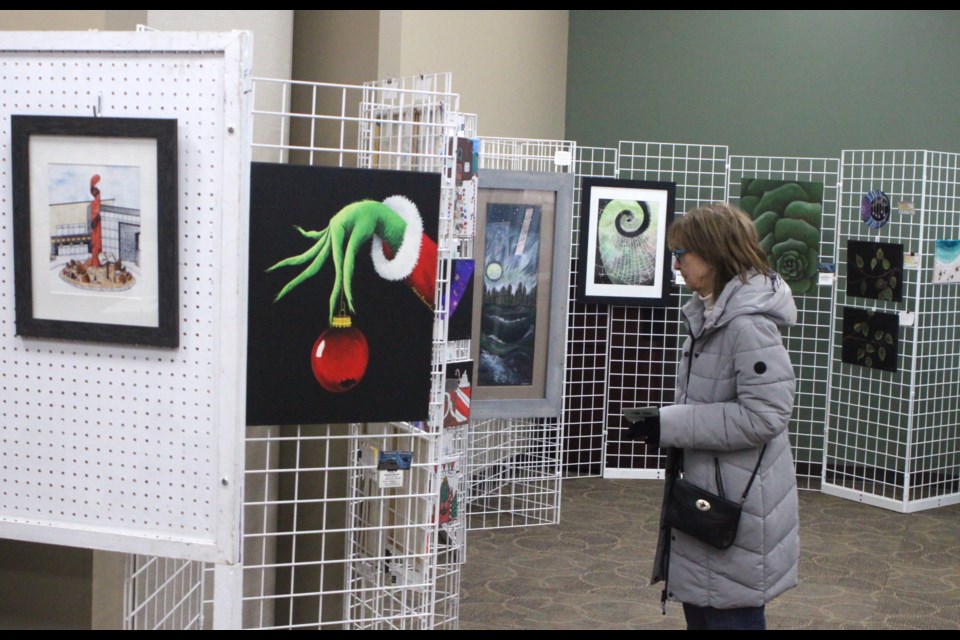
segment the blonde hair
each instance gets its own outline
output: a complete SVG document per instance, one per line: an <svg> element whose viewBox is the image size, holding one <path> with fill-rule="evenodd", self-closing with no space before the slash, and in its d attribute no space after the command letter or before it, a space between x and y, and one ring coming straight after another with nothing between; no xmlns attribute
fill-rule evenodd
<svg viewBox="0 0 960 640"><path fill-rule="evenodd" d="M714 203L692 209L675 221L668 231L668 244L671 250L682 249L696 254L714 269L713 296L718 297L727 283L738 275L745 283L750 270L769 275L770 267L765 253L760 246L754 224L744 211L725 203Z"/></svg>

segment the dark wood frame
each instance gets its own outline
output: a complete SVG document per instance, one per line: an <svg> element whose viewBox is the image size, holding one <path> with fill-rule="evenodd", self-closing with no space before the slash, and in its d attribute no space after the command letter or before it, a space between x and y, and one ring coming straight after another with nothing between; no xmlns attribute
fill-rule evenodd
<svg viewBox="0 0 960 640"><path fill-rule="evenodd" d="M179 343L178 265L177 152L177 121L172 119L109 118L13 115L11 119L12 139L13 206L16 311L16 332L18 336L168 347L177 347ZM157 326L122 325L91 318L79 321L43 318L34 316L32 238L35 213L31 197L31 168L30 141L37 136L86 137L121 139L150 139L156 142L157 191L156 218L157 252Z"/></svg>

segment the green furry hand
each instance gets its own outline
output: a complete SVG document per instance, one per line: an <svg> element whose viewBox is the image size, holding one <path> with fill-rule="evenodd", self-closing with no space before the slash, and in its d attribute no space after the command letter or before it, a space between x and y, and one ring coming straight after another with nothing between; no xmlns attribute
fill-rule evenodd
<svg viewBox="0 0 960 640"><path fill-rule="evenodd" d="M314 245L304 253L284 259L268 268L269 272L281 267L307 265L301 273L285 285L275 298L275 303L304 281L317 274L332 253L335 272L335 279L329 302L329 320L331 324L342 290L350 312L356 315L353 302L352 281L358 250L376 234L394 250L401 245L407 225L403 218L384 203L371 200L363 200L346 206L333 217L327 227L319 231L307 231L296 225L296 230L304 237L315 241Z"/></svg>

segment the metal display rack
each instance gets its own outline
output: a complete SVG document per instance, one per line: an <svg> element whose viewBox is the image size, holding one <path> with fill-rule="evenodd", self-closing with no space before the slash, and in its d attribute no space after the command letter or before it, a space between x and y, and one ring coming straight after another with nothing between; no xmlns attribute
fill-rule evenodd
<svg viewBox="0 0 960 640"><path fill-rule="evenodd" d="M471 529L481 529L552 524L559 522L562 472L561 467L561 441L564 419L563 411L560 418L487 419L474 421L470 433L466 471L468 524ZM481 177L484 170L505 170L539 172L573 172L576 144L569 141L481 137L480 168Z"/></svg>
<svg viewBox="0 0 960 640"><path fill-rule="evenodd" d="M957 154L919 150L850 150L842 154L840 207L836 253L838 280L834 295L829 406L822 491L903 513L960 503L960 451L957 444L960 395L960 361L957 283L934 282L934 260L936 240L955 240L960 234L960 201L957 194L960 172ZM847 293L847 249L850 239L903 245L902 301L869 299ZM895 316L898 326L896 372L845 362L842 353L844 315L848 309L862 309ZM861 218L863 201L872 192L884 192L890 205L889 221L878 229L867 226Z"/></svg>

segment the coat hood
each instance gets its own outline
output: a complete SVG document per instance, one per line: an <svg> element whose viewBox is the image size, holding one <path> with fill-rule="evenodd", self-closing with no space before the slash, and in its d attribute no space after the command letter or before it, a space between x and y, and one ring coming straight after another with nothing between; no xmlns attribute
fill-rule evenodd
<svg viewBox="0 0 960 640"><path fill-rule="evenodd" d="M709 318L704 318L704 302L696 295L682 309L690 334L699 338L703 333L724 325L742 315L762 315L768 317L781 329L794 325L797 318L797 310L790 288L776 272L766 275L752 271L744 283L738 276L729 281L716 301L713 311Z"/></svg>

